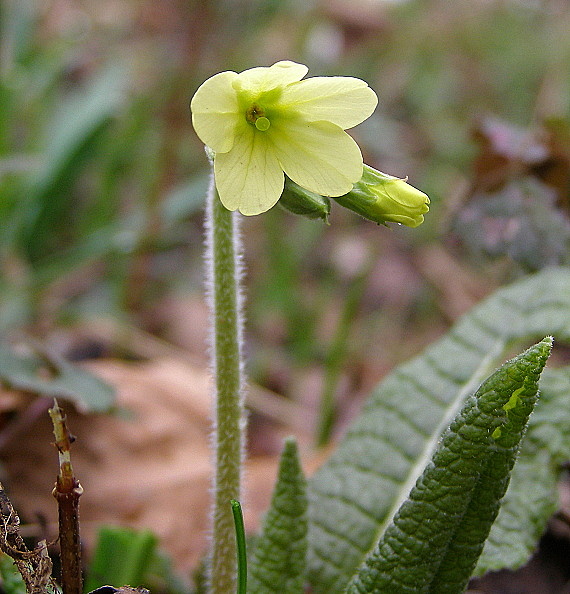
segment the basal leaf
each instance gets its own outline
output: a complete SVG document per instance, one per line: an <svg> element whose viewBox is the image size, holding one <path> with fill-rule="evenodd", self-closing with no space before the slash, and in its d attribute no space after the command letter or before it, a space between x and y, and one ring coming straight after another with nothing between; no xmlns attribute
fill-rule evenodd
<svg viewBox="0 0 570 594"><path fill-rule="evenodd" d="M488 378L467 402L443 435L435 454L375 548L369 555L348 587L348 594L382 593L391 594L419 593L456 594L464 591L500 506L529 416L537 400L539 377L550 353L552 339L548 338L507 363Z"/></svg>
<svg viewBox="0 0 570 594"><path fill-rule="evenodd" d="M523 441L519 457L513 471L509 488L502 502L498 517L494 523L474 573L474 577L505 568L516 569L524 564L535 549L550 516L556 511L558 504L557 480L560 466L570 458L570 367L544 370L540 382L541 396L535 412L531 415L526 436Z"/></svg>
<svg viewBox="0 0 570 594"><path fill-rule="evenodd" d="M523 445L521 455L530 456L537 451L548 451L553 462L559 465L567 462L570 458L570 365L556 369L547 369L543 372L540 383L541 395L540 403L529 422L528 434Z"/></svg>
<svg viewBox="0 0 570 594"><path fill-rule="evenodd" d="M301 594L303 590L307 545L307 512L306 482L299 462L296 441L291 438L286 441L280 464L278 477L270 508L265 519L262 532L258 540L250 566L248 581L248 594Z"/></svg>
<svg viewBox="0 0 570 594"><path fill-rule="evenodd" d="M466 397L473 393L514 344L551 334L559 341L570 339L570 269L552 268L526 278L498 291L476 307L453 327L448 334L430 347L421 355L399 367L382 381L332 457L314 476L309 484L309 579L315 592L330 594L343 591L352 576L378 541L433 454L440 436L461 408Z"/></svg>
<svg viewBox="0 0 570 594"><path fill-rule="evenodd" d="M501 503L500 509L472 576L477 577L491 571L497 571L505 568L516 569L525 563L535 549L544 530L547 520L557 509L557 477L551 466L550 454L546 451L536 453L531 457L521 455L514 466L509 487Z"/></svg>

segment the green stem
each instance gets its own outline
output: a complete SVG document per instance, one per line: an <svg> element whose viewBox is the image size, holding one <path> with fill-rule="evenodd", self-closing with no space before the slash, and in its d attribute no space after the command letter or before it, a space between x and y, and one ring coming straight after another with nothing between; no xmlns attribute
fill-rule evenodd
<svg viewBox="0 0 570 594"><path fill-rule="evenodd" d="M238 214L228 211L219 200L212 176L209 192L206 216L207 238L206 268L213 328L212 345L212 364L215 380L215 418L214 431L215 457L214 500L212 538L209 580L211 594L227 594L236 590L236 546L234 522L229 501L240 499L241 470L243 458L243 437L245 421L244 413L241 347L242 328L238 282L240 276Z"/></svg>

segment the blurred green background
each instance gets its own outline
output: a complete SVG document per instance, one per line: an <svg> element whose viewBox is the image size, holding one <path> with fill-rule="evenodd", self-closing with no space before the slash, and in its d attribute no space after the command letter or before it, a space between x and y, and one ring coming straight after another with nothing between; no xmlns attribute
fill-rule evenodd
<svg viewBox="0 0 570 594"><path fill-rule="evenodd" d="M276 207L269 214L244 220L249 368L251 379L290 397L307 382L307 369L324 369L328 391L361 396L395 363L419 350L491 289L523 273L568 260L570 164L570 11L566 1L416 0L390 2L379 0L164 0L3 0L0 8L0 329L6 337L24 330L47 341L63 328L76 333L94 320L111 321L112 331L92 334L88 347L68 339L63 348L77 358L102 355L137 356L121 339L134 327L191 350L193 335L183 338L174 331L190 307L202 311L202 210L208 174L205 154L191 127L188 104L198 85L217 71L244 69L288 58L309 65L311 75L350 75L365 78L380 98L376 114L352 132L362 147L366 162L390 174L404 177L431 196L431 211L419 230L379 228L334 205L330 226L298 218Z"/></svg>

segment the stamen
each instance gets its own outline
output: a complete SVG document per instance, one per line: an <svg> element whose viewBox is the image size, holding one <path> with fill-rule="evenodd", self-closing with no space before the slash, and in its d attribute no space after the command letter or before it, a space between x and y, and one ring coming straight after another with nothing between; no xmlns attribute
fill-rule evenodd
<svg viewBox="0 0 570 594"><path fill-rule="evenodd" d="M258 130L262 131L266 131L270 126L270 121L265 116L264 109L257 105L258 104L254 104L247 109L245 115L247 120L250 124L254 124Z"/></svg>

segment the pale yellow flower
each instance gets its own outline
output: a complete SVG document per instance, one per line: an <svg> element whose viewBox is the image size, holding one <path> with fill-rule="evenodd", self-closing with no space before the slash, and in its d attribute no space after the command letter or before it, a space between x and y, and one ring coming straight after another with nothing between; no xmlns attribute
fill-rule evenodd
<svg viewBox="0 0 570 594"><path fill-rule="evenodd" d="M303 188L323 196L340 196L350 191L363 174L362 156L357 143L344 131L359 124L371 115L377 104L377 97L364 81L350 77L318 77L301 80L309 71L306 66L289 61L281 61L270 67L257 67L238 73L229 71L216 74L201 85L191 101L192 121L199 138L215 153L214 166L216 186L222 202L228 210L237 210L246 215L254 215L267 211L280 199L284 185L284 173Z"/></svg>

